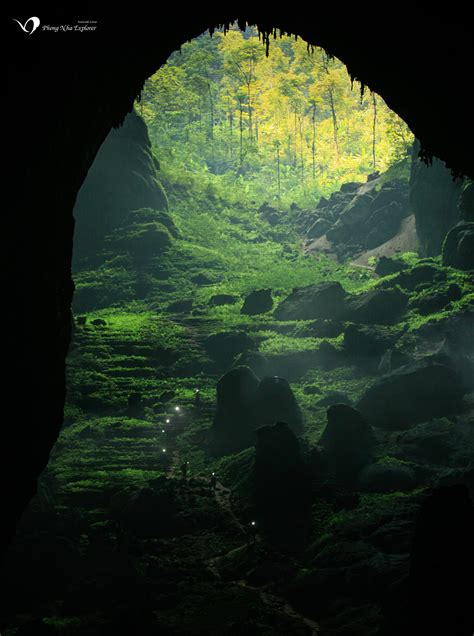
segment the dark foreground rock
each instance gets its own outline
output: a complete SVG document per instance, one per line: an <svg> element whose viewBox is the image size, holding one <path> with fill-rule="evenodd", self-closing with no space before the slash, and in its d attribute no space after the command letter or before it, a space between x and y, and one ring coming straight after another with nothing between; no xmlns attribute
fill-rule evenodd
<svg viewBox="0 0 474 636"><path fill-rule="evenodd" d="M460 376L456 371L442 364L421 362L421 363L399 369L382 377L366 391L356 406L373 426L389 430L399 430L407 428L416 423L458 412L462 409L464 390Z"/></svg>
<svg viewBox="0 0 474 636"><path fill-rule="evenodd" d="M297 433L301 432L302 426L302 414L293 392L287 380L280 377L273 376L262 378L255 394L254 413L255 420L257 424L262 426L272 424L278 421L284 421L293 431Z"/></svg>
<svg viewBox="0 0 474 636"><path fill-rule="evenodd" d="M284 378L276 377L265 377L260 380L248 366L238 366L225 373L217 383L217 405L215 419L210 431L211 439L211 447L215 455L221 455L240 451L253 445L255 441L255 430L263 426L273 424L284 419L288 427L295 433L301 433L302 427L302 414L300 408L289 384Z"/></svg>
<svg viewBox="0 0 474 636"><path fill-rule="evenodd" d="M345 481L352 481L364 465L370 461L375 440L373 432L371 428L360 412L345 404L337 404L328 408L327 415L328 422L318 443L325 449L330 470L339 478Z"/></svg>
<svg viewBox="0 0 474 636"><path fill-rule="evenodd" d="M299 442L286 423L279 422L271 426L258 428L254 469L255 501L257 513L261 519L263 528L271 540L290 550L299 550L309 528L311 501L309 474L300 451Z"/></svg>
<svg viewBox="0 0 474 636"><path fill-rule="evenodd" d="M214 454L221 455L237 452L254 444L254 430L252 409L257 388L259 384L259 379L249 367L241 366L230 370L220 378L216 386L217 399L216 412L213 424L210 431L211 443L211 449Z"/></svg>
<svg viewBox="0 0 474 636"><path fill-rule="evenodd" d="M382 493L386 492L407 491L413 490L417 484L417 480L415 472L409 465L395 459L381 461L365 467L361 472L359 476L359 483L361 490L368 492L375 492Z"/></svg>
<svg viewBox="0 0 474 636"><path fill-rule="evenodd" d="M472 588L466 582L470 580L474 567L474 508L465 485L455 485L435 490L423 503L417 519L411 556L411 564L408 589L409 593L408 608L412 618L411 633L467 635L472 633L473 624L472 603Z"/></svg>

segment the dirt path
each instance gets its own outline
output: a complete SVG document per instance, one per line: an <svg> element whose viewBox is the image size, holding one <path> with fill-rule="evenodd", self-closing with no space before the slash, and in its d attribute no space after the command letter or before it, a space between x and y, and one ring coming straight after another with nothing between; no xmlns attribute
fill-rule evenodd
<svg viewBox="0 0 474 636"><path fill-rule="evenodd" d="M250 585L244 580L239 580L234 582L240 586L256 592L259 596L263 604L270 608L277 613L283 614L291 618L304 624L309 630L310 636L317 636L319 633L319 626L315 621L298 613L288 601L268 589L268 586L257 587ZM229 517L246 539L246 530L234 513L230 501L230 491L218 481L214 492L217 503L221 508ZM221 557L215 557L208 560L207 564L208 568L216 578L221 579L221 576L217 567L217 562ZM255 541L260 542L258 535Z"/></svg>

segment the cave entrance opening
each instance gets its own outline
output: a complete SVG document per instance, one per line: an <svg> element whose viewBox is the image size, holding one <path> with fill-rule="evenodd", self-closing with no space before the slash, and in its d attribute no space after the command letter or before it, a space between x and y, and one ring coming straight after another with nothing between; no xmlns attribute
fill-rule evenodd
<svg viewBox="0 0 474 636"><path fill-rule="evenodd" d="M228 32L205 33L184 45L147 81L124 125L108 134L77 198L73 269L76 288L74 299L75 328L68 366L68 393L63 436L68 439L72 481L97 489L101 483L145 480L175 471L188 453L196 457L193 471L212 470L206 440L189 446L184 425L190 420L203 429L212 425L216 382L233 364L248 364L258 376L279 375L303 386L316 378L302 379L311 369L311 355L324 341L334 348L342 337L342 323L331 319L329 308L321 325L305 325L305 314L293 325L283 323L293 316L274 310L294 288L330 280L342 294L370 286L376 255L415 248L413 220L409 213L407 191L412 135L402 120L377 96L352 81L343 63L299 39L283 35L271 42L268 54L253 26L242 31L235 25ZM76 457L81 447L90 455L91 473L86 481ZM308 363L292 362L309 352Z"/></svg>

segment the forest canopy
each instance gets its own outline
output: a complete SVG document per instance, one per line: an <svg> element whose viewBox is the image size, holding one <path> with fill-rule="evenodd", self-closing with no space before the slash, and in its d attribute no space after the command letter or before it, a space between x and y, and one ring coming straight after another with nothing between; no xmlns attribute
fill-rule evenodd
<svg viewBox="0 0 474 636"><path fill-rule="evenodd" d="M405 123L387 107L382 98L352 81L344 64L318 48L309 47L302 39L284 35L272 41L268 56L255 28L249 26L244 33L235 25L226 33L217 30L211 37L208 32L183 45L146 83L138 107L148 126L156 155L163 160L165 176L171 182L193 175L217 188L236 188L257 199L270 198L306 204L316 201L320 196L336 189L344 182L365 180L366 175L376 170L383 171L392 163L405 157L414 138Z"/></svg>

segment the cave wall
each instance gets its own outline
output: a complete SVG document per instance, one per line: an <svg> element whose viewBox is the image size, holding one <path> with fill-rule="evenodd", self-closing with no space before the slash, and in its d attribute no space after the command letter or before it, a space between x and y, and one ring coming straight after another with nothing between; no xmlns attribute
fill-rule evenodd
<svg viewBox="0 0 474 636"><path fill-rule="evenodd" d="M298 35L344 60L352 74L381 95L408 124L426 150L444 160L451 169L473 176L470 82L466 82L473 56L472 28L463 15L463 4L456 4L456 14L415 3L400 2L389 20L380 10L379 3L369 2L362 7L301 6L274 8L269 12L241 5L212 9L167 7L165 19L159 9L129 6L118 13L92 2L40 10L41 25L75 24L78 19L98 20L96 32L45 32L40 28L33 34L24 33L12 18L23 20L39 12L38 6L5 6L8 97L6 104L8 178L6 182L9 204L4 217L7 267L4 296L7 301L6 320L8 377L5 406L14 408L14 418L2 418L1 446L6 456L0 477L3 518L1 544L9 542L19 515L35 491L37 476L45 465L61 426L65 391L65 359L70 337L70 308L73 291L71 268L74 206L77 194L98 150L111 128L120 125L146 80L184 42L211 27L239 18L270 32L274 26Z"/></svg>
<svg viewBox="0 0 474 636"><path fill-rule="evenodd" d="M168 210L167 198L158 177L159 163L153 156L147 128L142 118L133 109L125 118L121 128L111 130L98 152L84 182L80 188L73 212L75 220L74 246L73 253L75 267L80 266L80 261L89 254L96 252L102 247L104 237L123 222L128 212L142 208L151 208L155 210Z"/></svg>
<svg viewBox="0 0 474 636"><path fill-rule="evenodd" d="M428 165L417 156L421 147L417 139L413 147L409 189L410 207L414 214L421 255L426 257L439 255L448 230L458 222L460 217L460 211L458 205L463 183L462 178L454 178L451 172L443 161L434 158Z"/></svg>

